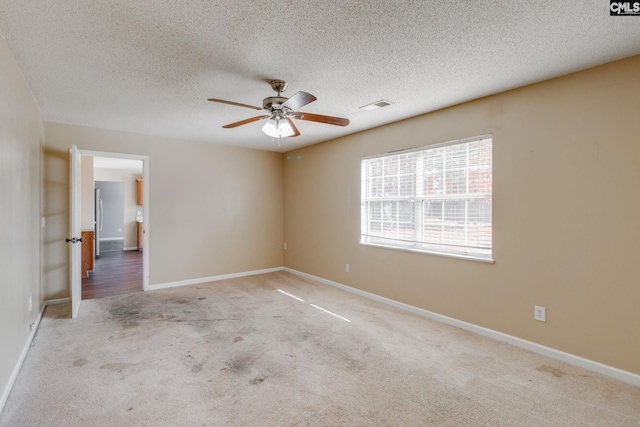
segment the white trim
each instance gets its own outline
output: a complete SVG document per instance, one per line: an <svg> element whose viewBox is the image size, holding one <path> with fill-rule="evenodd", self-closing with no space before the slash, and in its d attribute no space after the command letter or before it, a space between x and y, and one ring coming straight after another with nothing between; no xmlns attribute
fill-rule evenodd
<svg viewBox="0 0 640 427"><path fill-rule="evenodd" d="M453 326L502 342L582 368L640 387L640 375L587 359L549 347L463 321L439 314L348 286L343 284L284 267L284 271L356 294L436 321Z"/></svg>
<svg viewBox="0 0 640 427"><path fill-rule="evenodd" d="M102 242L103 241L123 241L124 239L124 237L108 237L102 238L102 236L99 240Z"/></svg>
<svg viewBox="0 0 640 427"><path fill-rule="evenodd" d="M374 154L361 157L361 160L368 160L393 155L409 153L413 152L439 148L448 146L452 145L461 144L478 141L486 139L493 139L493 134L485 134L483 135L463 138L440 143L429 144L417 147L396 150L383 153Z"/></svg>
<svg viewBox="0 0 640 427"><path fill-rule="evenodd" d="M482 135L447 142L368 156L361 157L361 233L360 244L399 250L493 263L493 257L491 235L492 221L491 217L492 189L483 188L481 192L474 192L469 187L469 170L476 168L485 172L492 173L492 135ZM378 170L381 166L380 161L395 158L408 153L416 153L420 154L405 172L414 177L431 172L445 173L454 170L462 170L465 174L466 190L457 194L429 194L422 179L415 179L409 186L414 190L408 195L394 195L380 194L379 185L386 184L388 176L401 183L403 175L402 168L389 172L384 162L384 171ZM435 231L436 235L429 237L425 228L429 208L425 205L433 202L439 204L441 212L434 217L435 225L446 222L449 203L463 203L465 208L460 208L463 216L458 222L464 230L464 240L459 236L450 236L445 227ZM447 160L449 151L445 147L456 147L461 145L464 150L465 163L453 169ZM385 203L394 203L397 219L391 219L388 228L384 223L384 215L377 211L384 208ZM486 160L487 150L489 156L488 163L472 166L471 157ZM399 236L398 228L408 224L410 235ZM410 218L402 219L400 213L403 208L413 212ZM488 220L484 208L487 201L489 205ZM472 209L474 201L480 201L478 209ZM481 224L484 228L469 228L473 224ZM489 230L489 241L485 241L487 226ZM444 154L438 150L445 149ZM473 215L472 210L479 216Z"/></svg>
<svg viewBox="0 0 640 427"><path fill-rule="evenodd" d="M281 271L285 268L283 267L278 267L267 269L250 271L214 276L179 281L153 285L149 285L149 290L156 290L177 287L224 280L255 275L263 274Z"/></svg>
<svg viewBox="0 0 640 427"><path fill-rule="evenodd" d="M132 251L140 249L136 246L137 247L125 247L124 246L123 251Z"/></svg>
<svg viewBox="0 0 640 427"><path fill-rule="evenodd" d="M363 246L382 248L392 250L396 250L408 252L419 253L437 256L481 262L495 264L495 260L492 258L482 258L475 256L466 255L453 253L439 252L434 251L417 249L399 246L394 246L377 243L363 242L358 243Z"/></svg>
<svg viewBox="0 0 640 427"><path fill-rule="evenodd" d="M149 283L150 257L149 252L149 216L149 195L150 157L146 155L142 155L86 150L81 149L80 152L82 156L104 157L117 158L135 160L141 160L143 163L143 219L144 217L143 246L145 249L143 252L143 290L147 292L150 288Z"/></svg>
<svg viewBox="0 0 640 427"><path fill-rule="evenodd" d="M0 398L0 414L1 414L20 370L26 357L43 315L46 306L46 302L42 307L36 318L27 341L26 342L19 358Z"/></svg>
<svg viewBox="0 0 640 427"><path fill-rule="evenodd" d="M150 190L149 192L150 180L150 160L148 156L144 156L143 163L143 217L144 219L142 232L143 234L143 245L144 249L143 254L143 291L149 291L150 264L150 255L149 232L149 216L150 218L149 210Z"/></svg>

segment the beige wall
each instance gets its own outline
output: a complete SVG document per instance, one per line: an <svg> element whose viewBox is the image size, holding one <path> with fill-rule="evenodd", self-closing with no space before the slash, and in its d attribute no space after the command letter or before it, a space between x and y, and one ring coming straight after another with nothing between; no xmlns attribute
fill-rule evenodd
<svg viewBox="0 0 640 427"><path fill-rule="evenodd" d="M81 161L81 229L85 231L94 229L94 183L93 160L93 156L82 156Z"/></svg>
<svg viewBox="0 0 640 427"><path fill-rule="evenodd" d="M39 109L22 74L8 48L4 39L0 33L0 238L2 242L0 251L0 410L4 402L11 377L30 335L30 324L36 321L42 302L40 287L41 271L41 232L40 213L41 182L40 163L43 134L43 125ZM32 309L28 306L32 297Z"/></svg>
<svg viewBox="0 0 640 427"><path fill-rule="evenodd" d="M285 160L285 266L373 293L629 371L640 375L640 262L638 214L640 210L640 132L637 125L640 108L640 56L632 58L364 132L297 151L303 159ZM493 134L494 167L493 224L494 264L359 246L360 160L362 156L483 134ZM547 307L547 323L533 321L534 304ZM350 263L350 273L345 272L345 263Z"/></svg>
<svg viewBox="0 0 640 427"><path fill-rule="evenodd" d="M149 156L149 218L145 218L149 235L150 285L277 267L282 266L283 207L282 156L276 153L189 141L184 141L115 131L53 123L45 123L47 139L45 166L47 199L44 208L47 215L61 220L46 229L46 238L52 253L50 258L45 259L47 272L45 293L47 298L69 297L68 274L68 257L64 240L68 227L68 190L62 190L68 183L68 148L73 144L84 150L114 152Z"/></svg>
<svg viewBox="0 0 640 427"><path fill-rule="evenodd" d="M137 209L137 183L136 179L142 179L142 172L132 171L134 170L114 169L96 168L94 172L94 181L110 181L123 182L124 192L124 248L127 249L137 248L138 244L137 225L136 219ZM142 168L142 160L140 164Z"/></svg>
<svg viewBox="0 0 640 427"><path fill-rule="evenodd" d="M303 149L301 160L285 161L275 153L53 123L46 123L47 144L43 146L43 127L39 109L4 41L0 36L0 203L2 246L0 250L0 344L0 386L4 391L29 335L29 324L35 321L43 299L69 297L68 246L68 147L74 143L81 149L150 156L150 284L156 284L280 266L286 266L462 320L640 374L640 306L637 214L640 210L640 144L635 124L640 105L640 56ZM494 264L468 261L359 246L360 158L366 155L487 133L494 136ZM547 323L533 321L533 305L547 306ZM282 257L283 233L289 248ZM47 223L41 235L40 211ZM352 272L343 271L348 262Z"/></svg>

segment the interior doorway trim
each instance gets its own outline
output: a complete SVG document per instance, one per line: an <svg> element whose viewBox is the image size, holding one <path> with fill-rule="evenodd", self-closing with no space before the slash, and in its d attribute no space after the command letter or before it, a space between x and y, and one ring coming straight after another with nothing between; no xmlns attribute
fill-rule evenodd
<svg viewBox="0 0 640 427"><path fill-rule="evenodd" d="M143 162L143 214L144 222L143 245L143 291L149 291L149 254L150 250L149 241L149 234L150 230L149 219L149 156L129 154L87 150L79 149L81 156L102 157L135 160L139 160Z"/></svg>

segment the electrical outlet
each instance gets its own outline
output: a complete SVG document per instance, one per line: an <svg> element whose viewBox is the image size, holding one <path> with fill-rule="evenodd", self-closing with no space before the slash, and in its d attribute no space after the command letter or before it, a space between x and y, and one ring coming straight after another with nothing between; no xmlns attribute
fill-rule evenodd
<svg viewBox="0 0 640 427"><path fill-rule="evenodd" d="M28 302L29 308L29 312L31 312L33 308L33 303L32 296L30 296Z"/></svg>
<svg viewBox="0 0 640 427"><path fill-rule="evenodd" d="M285 241L284 246L284 250L288 249L287 248L287 244Z"/></svg>
<svg viewBox="0 0 640 427"><path fill-rule="evenodd" d="M546 322L546 308L541 306L535 306L534 311L534 319L538 321L545 322Z"/></svg>
<svg viewBox="0 0 640 427"><path fill-rule="evenodd" d="M348 274L350 272L350 268L349 264L346 264L345 270Z"/></svg>

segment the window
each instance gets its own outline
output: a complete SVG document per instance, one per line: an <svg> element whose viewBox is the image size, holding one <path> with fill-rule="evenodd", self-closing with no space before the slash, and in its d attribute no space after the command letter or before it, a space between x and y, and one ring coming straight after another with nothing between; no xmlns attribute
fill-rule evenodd
<svg viewBox="0 0 640 427"><path fill-rule="evenodd" d="M425 147L363 158L361 165L361 243L469 258L492 260L492 139L489 135Z"/></svg>

